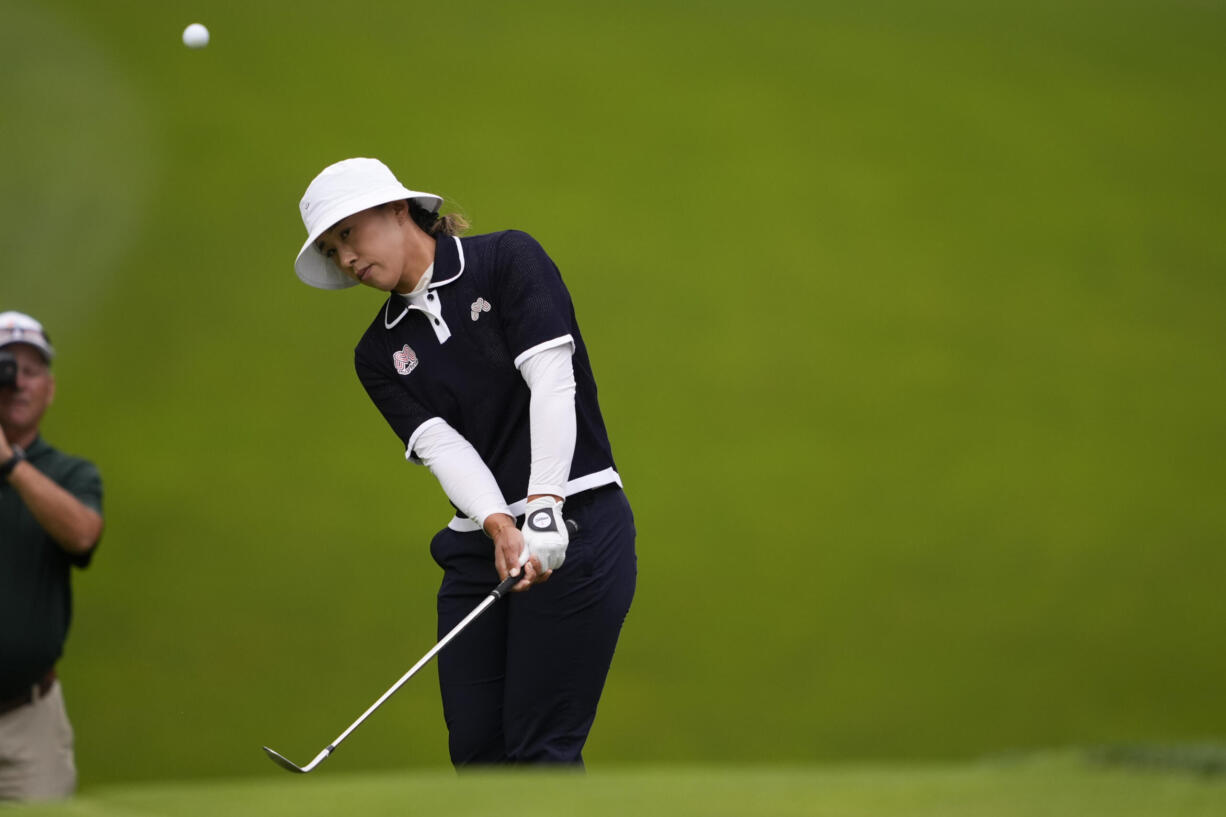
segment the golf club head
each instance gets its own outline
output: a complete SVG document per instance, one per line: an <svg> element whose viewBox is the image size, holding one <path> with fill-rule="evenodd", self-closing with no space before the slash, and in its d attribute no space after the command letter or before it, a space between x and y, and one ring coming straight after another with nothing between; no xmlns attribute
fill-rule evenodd
<svg viewBox="0 0 1226 817"><path fill-rule="evenodd" d="M330 754L332 747L330 746L319 754L309 763L303 767L298 766L280 754L268 747L264 745L263 750L272 761L282 768L290 772L303 774L308 773L314 769L318 764Z"/></svg>

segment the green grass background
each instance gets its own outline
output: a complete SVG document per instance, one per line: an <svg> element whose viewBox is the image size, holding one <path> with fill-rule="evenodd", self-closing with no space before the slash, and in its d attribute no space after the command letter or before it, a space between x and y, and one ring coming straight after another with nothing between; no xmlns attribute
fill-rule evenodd
<svg viewBox="0 0 1226 817"><path fill-rule="evenodd" d="M4 0L0 42L0 219L7 236L0 305L39 315L58 344L59 395L43 430L53 443L96 460L106 479L107 533L94 567L77 577L77 614L62 670L85 787L151 779L281 774L261 756L262 743L305 763L434 643L433 593L439 578L425 545L449 513L429 473L411 467L352 375L351 348L380 302L371 291L320 292L299 284L290 265L304 235L295 204L315 172L341 157L380 156L412 187L441 193L482 231L524 228L549 248L574 294L639 533L640 586L587 752L589 763L799 764L833 760L950 759L1068 744L1204 741L1223 736L1226 375L1223 108L1226 6L1213 0L836 2L404 3ZM433 672L415 679L328 762L334 773L446 766L445 736ZM214 38L202 52L181 46L181 28L199 19Z"/></svg>
<svg viewBox="0 0 1226 817"><path fill-rule="evenodd" d="M553 772L489 773L457 779L451 772L435 771L330 774L325 777L195 781L191 783L150 783L104 786L70 802L20 808L21 817L187 817L224 814L236 817L323 814L402 815L408 813L463 817L496 814L554 817L653 814L702 817L740 817L757 814L779 817L1108 817L1212 817L1226 808L1226 785L1190 776L1142 775L1084 765L1073 755L1055 752L1012 763L822 766L696 766L602 769L585 776Z"/></svg>

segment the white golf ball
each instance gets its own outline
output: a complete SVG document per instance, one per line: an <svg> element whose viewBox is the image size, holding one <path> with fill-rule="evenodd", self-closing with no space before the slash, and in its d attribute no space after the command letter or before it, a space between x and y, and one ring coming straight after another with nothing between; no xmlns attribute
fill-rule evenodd
<svg viewBox="0 0 1226 817"><path fill-rule="evenodd" d="M209 31L205 26L199 23L192 23L185 28L182 35L183 43L190 48L196 49L205 47L209 41Z"/></svg>

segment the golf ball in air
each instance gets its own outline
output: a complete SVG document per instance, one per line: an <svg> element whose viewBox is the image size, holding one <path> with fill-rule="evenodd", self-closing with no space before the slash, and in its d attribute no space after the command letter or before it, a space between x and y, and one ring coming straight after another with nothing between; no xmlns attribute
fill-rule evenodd
<svg viewBox="0 0 1226 817"><path fill-rule="evenodd" d="M205 47L209 41L209 31L205 26L199 23L192 23L185 28L182 35L183 43L190 48L196 49Z"/></svg>

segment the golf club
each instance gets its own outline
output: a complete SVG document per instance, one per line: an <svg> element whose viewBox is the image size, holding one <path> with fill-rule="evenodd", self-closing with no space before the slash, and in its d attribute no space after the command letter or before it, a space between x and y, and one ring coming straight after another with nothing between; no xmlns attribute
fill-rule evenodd
<svg viewBox="0 0 1226 817"><path fill-rule="evenodd" d="M358 718L305 766L299 766L265 745L263 750L273 762L288 771L295 773L309 773L325 760L347 737L451 641L471 623L522 579L522 573L517 576L509 576L503 580L466 616ZM572 520L565 520L570 536L578 532L578 525Z"/></svg>

